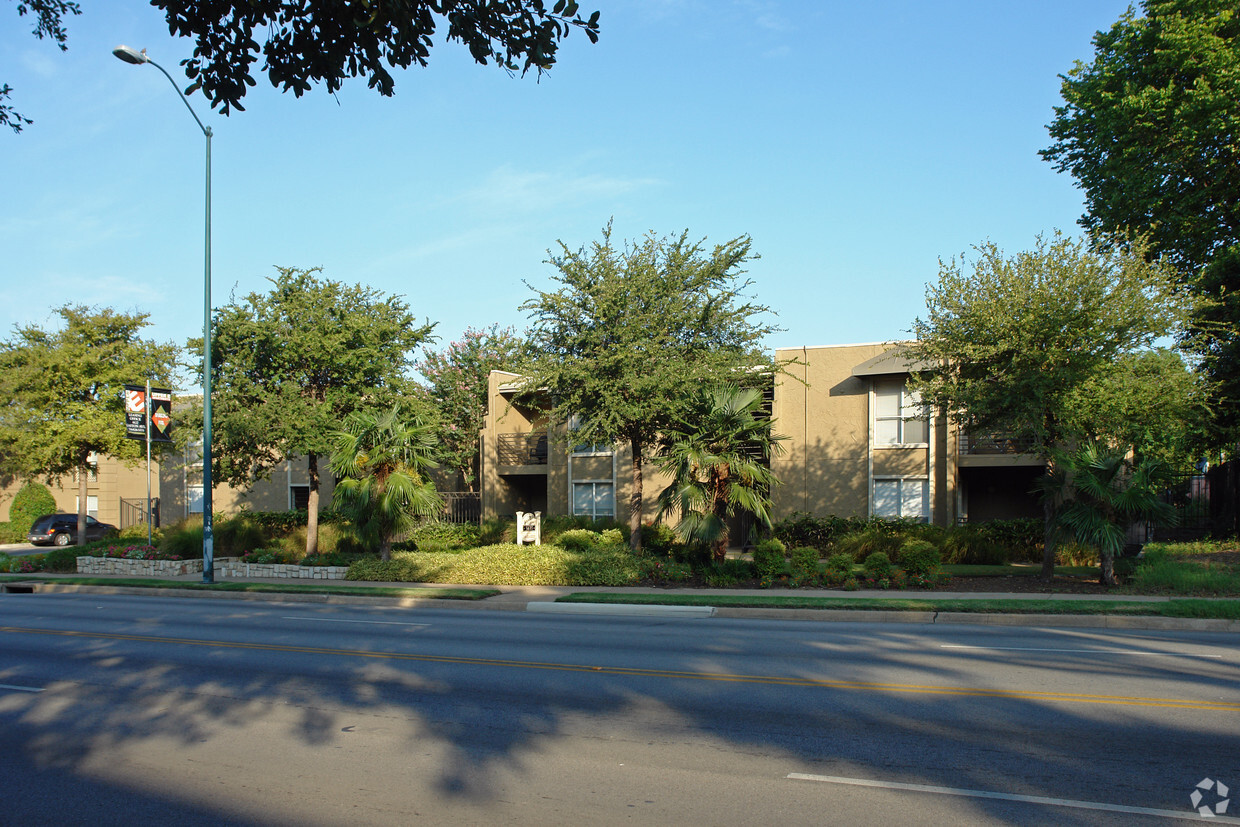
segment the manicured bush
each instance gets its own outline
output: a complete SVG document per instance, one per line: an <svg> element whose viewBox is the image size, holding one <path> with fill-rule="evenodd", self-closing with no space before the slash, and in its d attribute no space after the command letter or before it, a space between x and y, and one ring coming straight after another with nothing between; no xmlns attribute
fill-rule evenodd
<svg viewBox="0 0 1240 827"><path fill-rule="evenodd" d="M773 577L782 574L785 569L785 548L783 543L777 539L771 538L759 542L754 548L752 555L754 572L759 577Z"/></svg>
<svg viewBox="0 0 1240 827"><path fill-rule="evenodd" d="M933 573L940 568L941 560L940 553L930 541L911 539L905 541L898 552L897 561L899 565L907 574L926 575Z"/></svg>
<svg viewBox="0 0 1240 827"><path fill-rule="evenodd" d="M356 558L352 555L345 554L340 552L320 552L313 555L307 555L300 560L300 566L349 566Z"/></svg>
<svg viewBox="0 0 1240 827"><path fill-rule="evenodd" d="M885 553L881 551L875 551L867 556L864 560L863 566L870 577L877 578L891 578L894 568L889 556Z"/></svg>
<svg viewBox="0 0 1240 827"><path fill-rule="evenodd" d="M62 547L51 549L43 555L43 570L62 573L67 572L71 573L77 571L76 559L80 553L78 549L73 547Z"/></svg>
<svg viewBox="0 0 1240 827"><path fill-rule="evenodd" d="M27 539L28 531L22 532L10 522L0 522L0 544L7 544L25 542Z"/></svg>
<svg viewBox="0 0 1240 827"><path fill-rule="evenodd" d="M1009 550L1009 559L1014 561L1041 562L1043 553L1044 533L1044 521L1037 519L1025 518L1013 520L998 520L969 525L994 543L1004 546Z"/></svg>
<svg viewBox="0 0 1240 827"><path fill-rule="evenodd" d="M808 546L823 550L829 548L840 536L860 530L865 522L854 518L844 518L835 516L815 517L805 512L795 512L787 518L776 523L772 528L773 536L790 546Z"/></svg>
<svg viewBox="0 0 1240 827"><path fill-rule="evenodd" d="M789 553L791 573L794 577L804 581L811 581L817 578L819 574L819 553L816 548L801 546L792 549Z"/></svg>
<svg viewBox="0 0 1240 827"><path fill-rule="evenodd" d="M754 566L748 561L741 559L726 559L721 561L714 561L712 565L707 566L702 569L701 574L703 581L708 587L717 588L730 588L752 579L754 574Z"/></svg>
<svg viewBox="0 0 1240 827"><path fill-rule="evenodd" d="M845 577L851 573L853 567L854 561L851 555L844 553L836 553L827 558L825 565L825 571Z"/></svg>
<svg viewBox="0 0 1240 827"><path fill-rule="evenodd" d="M55 500L47 487L37 482L29 481L18 491L10 505L10 522L20 537L24 539L33 523L38 517L57 512L57 506Z"/></svg>

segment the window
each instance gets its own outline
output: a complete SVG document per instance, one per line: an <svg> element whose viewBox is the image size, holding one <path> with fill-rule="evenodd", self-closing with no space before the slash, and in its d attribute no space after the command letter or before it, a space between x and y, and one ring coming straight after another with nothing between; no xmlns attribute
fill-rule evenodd
<svg viewBox="0 0 1240 827"><path fill-rule="evenodd" d="M928 444L928 414L918 394L909 390L903 380L878 380L874 386L875 405L874 426L875 445Z"/></svg>
<svg viewBox="0 0 1240 827"><path fill-rule="evenodd" d="M929 521L929 490L928 481L924 479L880 479L874 481L873 498L873 514L878 517L895 518L906 518L924 521Z"/></svg>
<svg viewBox="0 0 1240 827"><path fill-rule="evenodd" d="M588 456L593 455L609 455L614 452L611 445L599 443L579 443L572 446L571 454ZM573 414L569 416L568 425L568 429L571 433L580 429L584 423L584 421L579 414Z"/></svg>
<svg viewBox="0 0 1240 827"><path fill-rule="evenodd" d="M200 484L189 484L186 489L187 505L187 510L189 514L199 514L203 512L204 504L203 486Z"/></svg>
<svg viewBox="0 0 1240 827"><path fill-rule="evenodd" d="M293 484L289 486L290 492L290 505L293 510L299 510L304 511L308 510L309 504L309 485L303 484Z"/></svg>
<svg viewBox="0 0 1240 827"><path fill-rule="evenodd" d="M98 496L87 495L87 511L88 519L98 517ZM75 497L75 513L80 507L80 497Z"/></svg>
<svg viewBox="0 0 1240 827"><path fill-rule="evenodd" d="M594 518L615 516L614 484L609 481L589 481L585 482L574 482L572 488L572 515L589 516Z"/></svg>

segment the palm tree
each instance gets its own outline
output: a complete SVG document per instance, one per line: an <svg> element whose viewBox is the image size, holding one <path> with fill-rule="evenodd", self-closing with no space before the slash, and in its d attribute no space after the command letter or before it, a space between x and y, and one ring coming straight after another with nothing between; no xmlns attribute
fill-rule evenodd
<svg viewBox="0 0 1240 827"><path fill-rule="evenodd" d="M1174 509L1158 497L1166 480L1165 465L1149 458L1132 466L1126 456L1090 444L1072 453L1061 455L1051 471L1039 484L1043 495L1061 503L1055 520L1056 526L1081 543L1098 549L1100 554L1101 583L1115 586L1114 560L1126 543L1128 527L1137 521L1148 520L1168 525L1175 521Z"/></svg>
<svg viewBox="0 0 1240 827"><path fill-rule="evenodd" d="M339 478L333 497L334 506L349 516L355 529L363 540L378 546L382 560L390 560L393 536L412 527L419 516L433 516L442 512L443 502L423 472L436 464L429 457L435 446L432 429L415 416L403 417L398 404L383 412L356 411L345 420L345 429L335 433L330 468Z"/></svg>
<svg viewBox="0 0 1240 827"><path fill-rule="evenodd" d="M770 528L770 490L777 481L768 467L771 454L782 451L779 441L785 438L772 434L771 423L763 414L760 390L722 385L703 390L696 399L691 413L664 432L654 463L673 481L658 495L659 520L670 514L679 514L678 532L686 542L708 544L716 561L725 557L729 542L728 518L740 512L749 512L761 525Z"/></svg>

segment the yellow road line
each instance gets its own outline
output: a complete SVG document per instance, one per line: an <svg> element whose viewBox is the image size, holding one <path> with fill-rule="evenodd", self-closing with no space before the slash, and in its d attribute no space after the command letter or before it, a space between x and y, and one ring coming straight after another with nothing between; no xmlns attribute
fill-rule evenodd
<svg viewBox="0 0 1240 827"><path fill-rule="evenodd" d="M0 632L35 634L57 636L263 651L467 665L478 665L588 673L605 675L745 683L964 697L981 697L1235 712L1240 712L1240 701L1236 702L997 689L971 687L813 679L807 678L666 670L625 667L399 653L262 643L252 643L68 630L57 630L2 626Z"/></svg>

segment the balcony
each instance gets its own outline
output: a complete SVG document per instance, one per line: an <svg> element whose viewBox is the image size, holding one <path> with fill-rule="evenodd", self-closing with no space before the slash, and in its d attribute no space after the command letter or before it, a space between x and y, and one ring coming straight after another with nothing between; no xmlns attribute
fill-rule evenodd
<svg viewBox="0 0 1240 827"><path fill-rule="evenodd" d="M1044 462L1033 453L1034 446L1032 439L1001 433L980 433L970 434L960 433L958 441L958 464L962 466L1012 466L1040 465Z"/></svg>
<svg viewBox="0 0 1240 827"><path fill-rule="evenodd" d="M548 462L548 440L546 431L523 434L501 434L497 436L498 462L500 466L545 466Z"/></svg>

